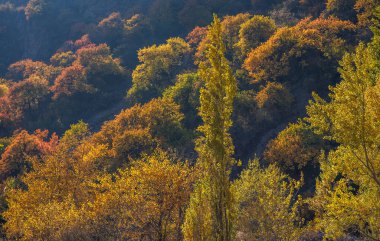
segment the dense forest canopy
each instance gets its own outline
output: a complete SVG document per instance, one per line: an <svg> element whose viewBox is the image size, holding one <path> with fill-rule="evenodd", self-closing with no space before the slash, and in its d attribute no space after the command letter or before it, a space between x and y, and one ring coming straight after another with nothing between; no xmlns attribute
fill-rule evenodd
<svg viewBox="0 0 380 241"><path fill-rule="evenodd" d="M275 241L312 240L380 240L380 0L66 0L0 0L0 240L184 240L203 241L262 240Z"/></svg>

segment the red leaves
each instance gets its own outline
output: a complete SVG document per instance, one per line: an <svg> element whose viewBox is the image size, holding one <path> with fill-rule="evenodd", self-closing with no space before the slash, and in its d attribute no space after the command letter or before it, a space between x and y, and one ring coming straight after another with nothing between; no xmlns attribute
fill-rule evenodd
<svg viewBox="0 0 380 241"><path fill-rule="evenodd" d="M70 96L78 92L86 92L88 93L93 91L93 87L86 83L86 79L84 67L76 63L75 65L65 68L61 73L56 79L54 85L50 89L54 92L53 99L55 100L62 96Z"/></svg>
<svg viewBox="0 0 380 241"><path fill-rule="evenodd" d="M43 156L50 154L54 151L58 143L58 137L54 132L49 139L47 130L43 131L39 130L35 131L33 135L24 130L14 136L11 144L7 147L0 160L0 176L2 180L10 176L16 176L19 174L30 170L31 166L30 161L34 159L41 160Z"/></svg>
<svg viewBox="0 0 380 241"><path fill-rule="evenodd" d="M192 30L187 36L186 39L190 45L197 46L207 35L208 28L206 27L200 27L198 26Z"/></svg>

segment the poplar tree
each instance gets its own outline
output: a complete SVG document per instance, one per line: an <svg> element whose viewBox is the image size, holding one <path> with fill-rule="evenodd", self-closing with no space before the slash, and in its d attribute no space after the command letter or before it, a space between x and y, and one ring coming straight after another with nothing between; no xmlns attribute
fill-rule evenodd
<svg viewBox="0 0 380 241"><path fill-rule="evenodd" d="M234 199L231 192L230 175L231 168L234 163L232 156L234 152L234 147L229 131L232 125L231 117L233 109L233 104L237 91L237 84L225 55L226 50L222 40L222 33L220 19L214 15L214 21L209 29L208 34L209 43L206 51L207 60L199 65L199 76L205 83L205 87L201 90L199 114L203 121L203 125L199 127L199 131L204 135L197 140L196 149L199 155L198 166L201 171L201 176L196 186L190 202L190 205L186 213L186 218L183 230L185 240L208 240L225 241L233 239L234 206Z"/></svg>

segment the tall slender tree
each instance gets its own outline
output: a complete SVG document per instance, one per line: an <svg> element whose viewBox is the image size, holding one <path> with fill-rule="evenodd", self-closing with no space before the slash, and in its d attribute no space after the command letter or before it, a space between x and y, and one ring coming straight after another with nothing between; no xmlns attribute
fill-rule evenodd
<svg viewBox="0 0 380 241"><path fill-rule="evenodd" d="M231 168L234 163L232 156L234 152L234 148L229 131L232 125L231 117L233 109L233 104L237 91L237 84L225 55L226 50L222 40L222 32L220 20L217 16L214 16L214 21L209 30L208 36L209 42L206 52L207 60L199 65L199 75L205 83L205 87L201 91L199 113L203 121L203 125L199 127L199 131L204 135L197 140L196 149L199 155L198 166L201 171L201 177L194 190L186 216L186 220L183 228L185 240L203 240L228 241L233 239L234 201L230 183L230 172Z"/></svg>

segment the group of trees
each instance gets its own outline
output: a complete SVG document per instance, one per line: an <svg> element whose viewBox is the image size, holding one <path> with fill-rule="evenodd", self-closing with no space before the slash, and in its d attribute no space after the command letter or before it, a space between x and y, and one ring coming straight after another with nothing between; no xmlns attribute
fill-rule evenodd
<svg viewBox="0 0 380 241"><path fill-rule="evenodd" d="M343 81L331 89L330 101L326 102L316 96L308 108L308 120L314 131L337 143L337 147L332 150L321 159L321 176L317 184L316 196L313 202L320 220L320 225L328 237L344 236L347 229L367 238L375 240L380 239L379 212L379 194L380 189L379 172L380 168L378 156L378 139L379 105L376 100L379 96L379 73L378 42L369 45L361 44L357 47L356 52L351 54L346 54L342 61L340 71Z"/></svg>
<svg viewBox="0 0 380 241"><path fill-rule="evenodd" d="M162 43L166 37L178 34L183 35L197 24L203 26L208 23L212 12L229 13L252 9L251 12L270 13L270 17L245 13L225 17L222 21L223 40L226 46L226 57L230 61L240 89L236 102L238 107L234 117L236 125L231 131L234 138L252 126L261 126L248 131L253 138L238 138L237 148L239 157L247 158L252 140L291 118L293 113L302 113L312 90L327 92L327 86L338 81L337 64L345 50L352 48L357 39L365 38L367 25L358 23L362 32L357 34L354 24L337 18L304 19L294 26L286 26L275 19L285 12L298 21L308 15L317 16L323 12L318 1L270 1L216 1L204 3L200 1L123 1L122 8L114 8L121 3L113 0L106 6L96 1L89 7L90 2L68 1L64 4L57 0L35 0L3 4L1 11L26 14L25 24L26 28L38 28L40 35L25 37L25 43L44 44L43 38L53 37L45 31L53 29L66 29L58 32L65 36L54 36L54 40L49 42L49 50L38 51L38 46L23 46L42 55L24 52L23 56L37 57L43 61L25 61L15 63L15 69L21 64L32 65L23 78L17 81L11 76L12 68L4 69L6 81L1 80L0 96L9 95L2 104L0 133L9 135L13 129L25 128L31 131L37 128L45 128L62 133L71 123L84 119L91 122L98 119L97 112L108 108L110 103L123 103L123 91L127 91L128 103L119 106L128 107L138 103L147 103L153 98L162 97L167 88L179 84L180 74L196 73L195 64L204 60L204 50L207 44L207 27L196 27L185 40L180 38L171 38ZM180 107L186 117L185 121L193 130L199 123L199 119L185 112L185 108L191 113L196 113L200 103L193 100ZM370 14L374 1L358 1L352 11L358 14L364 23ZM195 22L175 30L189 13ZM201 82L195 81L191 95L198 96ZM104 57L92 58L90 63L81 56L93 54ZM33 97L27 98L23 95L27 90L33 93ZM340 17L334 12L326 10L324 14ZM34 68L38 69L40 79L35 78ZM205 17L196 17L195 14L205 13ZM325 6L341 6L332 2ZM67 38L80 40L66 42ZM94 102L90 107L82 104ZM51 119L57 119L57 123L51 123ZM13 85L15 81L20 82L19 86ZM22 31L34 35L33 31ZM157 42L162 44L147 46ZM324 83L321 79L332 81ZM11 25L3 29L12 29Z"/></svg>
<svg viewBox="0 0 380 241"><path fill-rule="evenodd" d="M124 93L119 86L127 86L126 70L122 67L119 59L113 57L108 46L104 44L96 45L91 43L86 36L55 54L48 63L28 59L14 63L9 67L1 86L2 91L0 109L0 125L4 133L20 126L29 129L43 127L60 131L70 123L84 117L88 114L103 108L113 101L117 101ZM52 118L57 123L51 123Z"/></svg>
<svg viewBox="0 0 380 241"><path fill-rule="evenodd" d="M112 11L120 3L112 0L106 10L99 1L90 9L82 1L32 0L5 5L0 10L14 8L20 4L30 24L49 19L58 8L70 9L74 6L84 13L113 12L94 26L90 22L72 29L81 32L77 41L67 41L47 61L22 60L10 65L0 81L0 134L10 138L0 138L0 193L1 235L10 240L287 240L351 239L380 240L380 172L379 151L380 41L379 3L374 0L344 1L327 1L325 6L318 1L200 1L143 1L133 4L129 0L121 1L139 9L146 5L158 11L145 9L130 18L127 13ZM212 25L194 28L186 38L170 38L165 42L142 48L137 52L138 66L125 62L126 56L154 39L145 38L149 34L180 33L180 29L173 30L176 23L188 30L201 21L209 21L210 13L216 10L223 13L243 9L249 6L267 15L241 13L220 19L215 16ZM98 128L79 120L106 108L126 97L128 106L111 120L105 122ZM295 24L285 25L280 19L293 19ZM73 122L66 132L60 132Z"/></svg>
<svg viewBox="0 0 380 241"><path fill-rule="evenodd" d="M3 37L1 43L0 72L4 71L9 64L23 57L42 59L46 60L51 55L66 41L70 39L76 39L85 34L90 34L99 43L107 42L113 48L118 49L118 53L122 56L125 61L132 62L131 65L135 64L135 51L154 42L160 42L171 36L184 34L196 26L208 24L212 18L212 13L231 14L252 9L254 3L244 0L219 0L215 1L183 0L143 0L139 1L129 0L112 0L105 2L101 2L94 0L22 0L18 1L0 0L0 8L1 28L0 33Z"/></svg>
<svg viewBox="0 0 380 241"><path fill-rule="evenodd" d="M105 164L106 144L91 144L91 137L87 125L82 122L73 126L57 141L52 146L49 154L33 155L32 149L27 155L34 170L16 179L8 179L6 186L12 190L7 194L9 209L3 214L8 223L4 226L10 239L37 240L41 239L58 240L118 240L123 239L176 240L178 236L185 206L190 193L191 183L194 179L194 171L188 164L176 161L162 151L157 150L149 156L143 156L140 160L135 160L122 170L112 174L103 170ZM17 182L28 188L17 187Z"/></svg>

